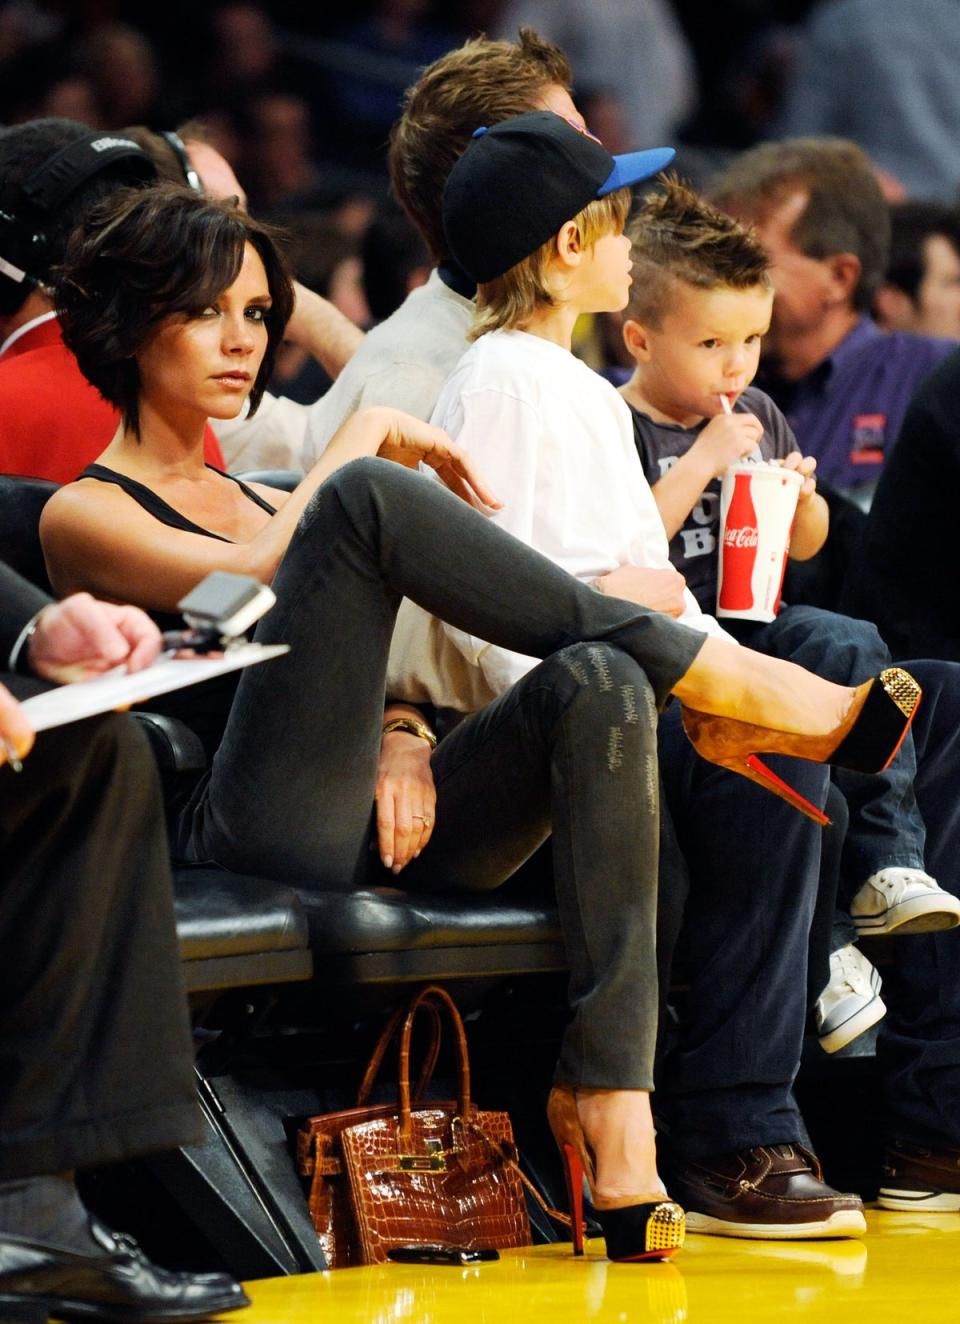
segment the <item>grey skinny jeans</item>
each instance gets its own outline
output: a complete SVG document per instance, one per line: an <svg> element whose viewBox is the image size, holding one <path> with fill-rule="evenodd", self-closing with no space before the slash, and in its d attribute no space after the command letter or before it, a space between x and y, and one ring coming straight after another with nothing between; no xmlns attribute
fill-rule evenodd
<svg viewBox="0 0 960 1324"><path fill-rule="evenodd" d="M372 806L380 744L386 664L397 608L403 595L457 627L511 650L549 658L497 701L462 723L436 750L437 824L432 842L404 877L409 887L489 888L507 879L552 830L556 888L570 965L573 1018L564 1039L557 1078L588 1087L650 1088L657 1019L655 925L659 817L655 714L701 648L705 638L664 615L598 594L499 529L435 484L382 460L361 460L334 474L311 501L273 583L278 601L257 630L258 641L290 643L290 656L244 672L212 769L181 819L179 852L189 858L215 860L226 867L335 890L366 886L372 882Z"/></svg>

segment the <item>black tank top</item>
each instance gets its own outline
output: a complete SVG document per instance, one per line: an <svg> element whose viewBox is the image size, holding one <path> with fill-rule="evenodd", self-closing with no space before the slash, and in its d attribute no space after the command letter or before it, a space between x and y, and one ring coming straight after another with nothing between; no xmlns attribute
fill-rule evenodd
<svg viewBox="0 0 960 1324"><path fill-rule="evenodd" d="M158 521L170 527L227 542L231 540L197 525L170 505L151 489L140 482L100 464L92 463L83 470L78 478L90 478L117 485ZM275 514L277 509L239 479L210 465L205 465L212 471L236 483L247 498L270 515Z"/></svg>
<svg viewBox="0 0 960 1324"><path fill-rule="evenodd" d="M209 763L220 741L241 673L236 672L150 700L137 706L176 718L186 723L201 740ZM107 467L95 463L86 467L79 476L116 484L151 515L167 526L229 543L231 540L195 524L142 483ZM213 471L237 483L246 497L272 516L277 509L240 480L208 464ZM174 814L189 792L189 788L179 785L175 788L167 788L168 814ZM183 621L178 615L150 612L160 630L182 627Z"/></svg>

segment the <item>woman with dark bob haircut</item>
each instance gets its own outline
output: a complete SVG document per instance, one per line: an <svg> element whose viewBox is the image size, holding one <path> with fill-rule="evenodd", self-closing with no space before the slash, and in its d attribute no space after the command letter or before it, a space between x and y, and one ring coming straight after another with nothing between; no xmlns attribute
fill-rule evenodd
<svg viewBox="0 0 960 1324"><path fill-rule="evenodd" d="M92 265L89 276L103 292L101 301L79 298L70 306L77 358L85 375L120 413L135 435L139 433L140 377L135 355L161 320L175 313L186 315L208 307L235 281L248 243L263 263L269 295L260 314L266 330L267 346L249 394L249 415L256 412L271 375L294 304L293 281L268 229L234 207L171 207L172 198L184 200L182 185L160 185L148 191L126 190L117 207L106 209L114 218L89 250ZM123 252L109 231L116 224L123 236Z"/></svg>
<svg viewBox="0 0 960 1324"><path fill-rule="evenodd" d="M122 412L122 429L95 463L47 503L41 529L52 582L61 594L81 589L165 613L211 569L250 574L272 584L278 602L256 629L259 641L289 643L290 655L243 673L222 718L212 765L177 818L176 855L318 888L349 889L403 875L417 889L490 889L504 882L551 832L555 882L571 971L572 1019L564 1036L551 1115L571 1161L585 1165L614 1258L669 1255L682 1241L682 1210L666 1201L657 1171L649 1097L657 1016L657 976L654 946L659 821L656 712L672 693L703 714L735 716L723 729L823 761L864 709L866 693L832 685L792 666L687 629L667 616L600 595L490 524L470 505L498 504L443 432L390 408L362 409L347 422L293 494L242 483L203 464L202 440L206 417L228 418L257 403L291 306L290 282L269 233L240 211L170 185L129 194L94 213L72 241L62 270L59 310L65 337L89 379ZM385 672L395 614L403 595L474 636L546 660L489 707L468 717L437 745L415 710L384 704ZM804 764L812 794L825 795L824 771ZM433 468L453 493L409 470L421 463ZM620 732L616 760L608 754L613 726Z"/></svg>

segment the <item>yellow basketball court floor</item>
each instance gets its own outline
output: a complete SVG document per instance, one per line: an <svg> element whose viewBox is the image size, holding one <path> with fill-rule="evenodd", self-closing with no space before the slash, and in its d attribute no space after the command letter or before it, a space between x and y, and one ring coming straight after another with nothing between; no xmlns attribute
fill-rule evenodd
<svg viewBox="0 0 960 1324"><path fill-rule="evenodd" d="M960 1215L905 1214L870 1209L865 1239L795 1243L757 1242L691 1235L673 1263L616 1266L604 1259L602 1242L588 1242L586 1256L574 1260L569 1245L547 1245L502 1253L500 1262L467 1268L392 1264L249 1283L253 1308L235 1317L238 1324L458 1324L529 1324L542 1321L594 1321L601 1324L773 1324L778 1321L805 1324L960 1324Z"/></svg>

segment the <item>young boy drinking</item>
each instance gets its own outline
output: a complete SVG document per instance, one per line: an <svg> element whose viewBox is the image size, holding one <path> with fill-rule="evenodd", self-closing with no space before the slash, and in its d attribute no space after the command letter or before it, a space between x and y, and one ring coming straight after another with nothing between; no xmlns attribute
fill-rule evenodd
<svg viewBox="0 0 960 1324"><path fill-rule="evenodd" d="M715 609L717 581L720 478L730 464L749 458L777 461L803 474L789 556L802 561L818 553L828 535L829 511L813 479L816 459L801 457L786 418L765 394L749 386L758 367L762 337L769 328L774 297L765 252L740 226L708 207L695 193L670 179L661 193L646 200L631 223L635 275L622 336L635 365L631 380L619 390L631 408L637 448L670 541L671 562L682 572L705 612Z"/></svg>
<svg viewBox="0 0 960 1324"><path fill-rule="evenodd" d="M803 474L789 555L804 560L819 551L828 533L828 508L815 489L815 460L801 456L786 418L763 392L751 387L773 303L767 257L754 235L673 180L660 193L646 200L631 223L634 280L622 335L636 367L621 393L631 408L637 449L669 536L671 560L706 611L713 611L717 591L720 477L729 465L748 457L778 462ZM923 872L924 829L913 798L914 752L906 747L887 774L870 781L838 770L834 777L849 802L851 818L844 851L844 874L856 933L887 933L950 927L960 921L960 904ZM849 682L885 664L889 654L872 625L806 606L785 606L771 624L732 621L728 627L743 643ZM833 1052L883 1014L876 992L880 979L859 952L843 943L831 959L831 984L817 1008L821 1042ZM847 924L844 939L855 935Z"/></svg>

